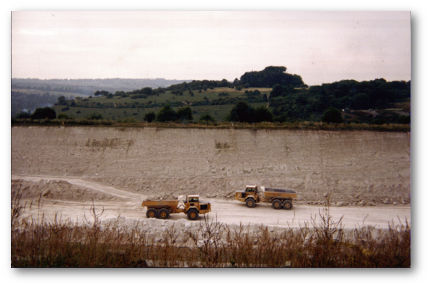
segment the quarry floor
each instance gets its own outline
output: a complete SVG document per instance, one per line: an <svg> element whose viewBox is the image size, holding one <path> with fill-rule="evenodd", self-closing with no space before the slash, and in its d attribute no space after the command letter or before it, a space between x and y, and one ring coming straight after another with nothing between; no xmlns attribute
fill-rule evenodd
<svg viewBox="0 0 430 287"><path fill-rule="evenodd" d="M43 214L44 220L58 220L75 222L80 224L91 221L91 206L94 206L99 213L102 221L121 219L124 224L132 225L138 222L153 230L173 224L182 226L197 225L199 221L188 221L185 214L172 214L168 220L154 219L148 219L145 215L146 210L141 207L141 202L149 197L141 194L77 177L42 176L24 175L12 175L12 191L21 191L23 197L21 202L25 204L24 217L40 218ZM311 227L318 222L325 211L324 206L308 205L299 202L290 210L276 210L266 203L259 204L256 208L247 208L244 203L233 200L206 198L202 197L201 201L209 201L212 205L212 212L206 215L207 219L214 220L229 225L263 225L273 228L294 228L307 226ZM366 206L347 206L343 207L329 206L329 213L335 223L341 220L342 226L347 229L352 229L367 226L384 229L392 225L400 224L411 221L411 210L409 204L395 206L390 204L388 205Z"/></svg>

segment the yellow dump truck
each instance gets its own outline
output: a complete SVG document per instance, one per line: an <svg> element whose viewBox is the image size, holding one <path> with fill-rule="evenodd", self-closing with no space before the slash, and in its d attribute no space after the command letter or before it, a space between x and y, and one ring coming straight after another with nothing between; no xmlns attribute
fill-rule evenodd
<svg viewBox="0 0 430 287"><path fill-rule="evenodd" d="M244 191L239 191L235 193L235 199L245 203L247 207L251 208L255 207L258 202L271 202L273 209L279 209L283 208L288 210L293 207L293 199L297 199L297 193L292 190L279 189L273 188L266 188L263 186L251 185L247 185Z"/></svg>
<svg viewBox="0 0 430 287"><path fill-rule="evenodd" d="M163 200L159 201L153 200L146 200L142 202L142 206L147 208L146 216L149 218L156 218L165 219L169 218L170 214L175 213L183 213L187 214L188 219L193 220L198 219L200 214L205 214L211 212L211 204L209 203L200 202L199 195L189 195L183 200Z"/></svg>

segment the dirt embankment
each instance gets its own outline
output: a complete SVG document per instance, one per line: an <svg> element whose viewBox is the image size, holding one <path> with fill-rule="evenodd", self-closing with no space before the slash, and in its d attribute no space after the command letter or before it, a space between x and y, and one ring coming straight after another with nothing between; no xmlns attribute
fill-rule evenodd
<svg viewBox="0 0 430 287"><path fill-rule="evenodd" d="M338 205L370 205L386 203L408 204L410 199L410 134L405 132L335 131L267 130L233 130L130 128L98 127L33 127L12 127L12 175L32 175L76 177L97 182L145 196L174 197L180 194L198 193L205 197L231 198L235 190L243 188L245 184L259 184L272 187L289 188L298 191L301 203L318 204L327 192L332 193L332 201ZM69 188L66 183L59 182L50 192ZM82 197L90 191L81 194L77 191L68 196ZM109 200L109 195L105 194L103 200Z"/></svg>

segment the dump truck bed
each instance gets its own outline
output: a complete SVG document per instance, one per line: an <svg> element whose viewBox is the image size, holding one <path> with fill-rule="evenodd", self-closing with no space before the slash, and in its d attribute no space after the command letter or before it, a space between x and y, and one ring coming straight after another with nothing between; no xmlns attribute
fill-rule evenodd
<svg viewBox="0 0 430 287"><path fill-rule="evenodd" d="M297 198L297 194L295 191L291 190L282 189L270 188L265 188L264 195L264 197L269 198L289 198L294 199L292 198Z"/></svg>
<svg viewBox="0 0 430 287"><path fill-rule="evenodd" d="M168 208L173 211L175 211L177 208L179 201L177 200L163 200L159 201L153 200L147 200L142 202L142 207L155 208Z"/></svg>

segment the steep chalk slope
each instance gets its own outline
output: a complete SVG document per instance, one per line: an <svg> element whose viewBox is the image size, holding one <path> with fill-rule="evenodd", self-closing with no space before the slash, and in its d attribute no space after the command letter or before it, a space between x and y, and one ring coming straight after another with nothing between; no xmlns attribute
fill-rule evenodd
<svg viewBox="0 0 430 287"><path fill-rule="evenodd" d="M273 187L291 188L297 190L301 201L312 202L321 201L325 193L332 192L332 201L342 204L409 203L410 185L410 134L393 132L347 131L253 130L217 129L173 129L94 127L12 127L12 175L74 176L100 182L140 194L164 197L188 193L198 193L207 197L231 197L234 191L242 188L246 184L260 184Z"/></svg>

